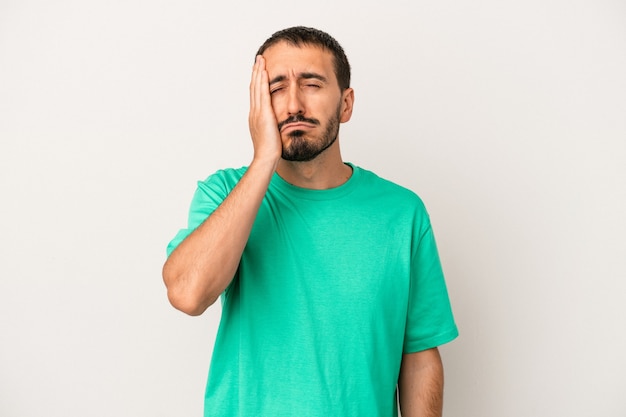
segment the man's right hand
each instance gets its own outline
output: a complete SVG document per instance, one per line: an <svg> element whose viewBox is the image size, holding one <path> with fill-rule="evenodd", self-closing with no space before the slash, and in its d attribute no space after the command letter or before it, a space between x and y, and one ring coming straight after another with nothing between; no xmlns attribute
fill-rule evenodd
<svg viewBox="0 0 626 417"><path fill-rule="evenodd" d="M260 54L256 59L253 69L250 87L250 102L249 127L254 148L254 160L273 161L277 164L282 154L282 141L277 127L278 123L272 105L269 87L269 77L265 65L265 60Z"/></svg>
<svg viewBox="0 0 626 417"><path fill-rule="evenodd" d="M268 76L263 58L259 56L255 62L250 87L250 108L249 125L254 147L254 158L243 177L213 213L184 240L170 255L163 268L163 278L168 290L168 297L174 307L190 315L199 315L213 304L234 278L244 249L258 211L282 154L282 143L271 101Z"/></svg>

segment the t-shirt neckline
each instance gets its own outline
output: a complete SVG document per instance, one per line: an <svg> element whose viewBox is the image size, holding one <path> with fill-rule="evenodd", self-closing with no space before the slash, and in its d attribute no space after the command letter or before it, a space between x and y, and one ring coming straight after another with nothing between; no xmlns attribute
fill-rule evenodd
<svg viewBox="0 0 626 417"><path fill-rule="evenodd" d="M319 189L310 189L296 186L287 182L275 172L272 179L270 186L285 193L298 198L312 200L330 200L340 198L352 192L358 182L361 175L361 171L360 168L349 162L344 163L352 168L352 174L348 180L339 186L327 189L317 190Z"/></svg>

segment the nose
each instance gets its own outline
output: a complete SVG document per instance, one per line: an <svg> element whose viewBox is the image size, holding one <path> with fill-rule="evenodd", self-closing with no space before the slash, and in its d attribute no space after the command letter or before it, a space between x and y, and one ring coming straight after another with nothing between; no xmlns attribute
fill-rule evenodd
<svg viewBox="0 0 626 417"><path fill-rule="evenodd" d="M301 94L300 89L296 86L292 86L289 90L287 106L287 110L289 115L300 114L304 114L304 105Z"/></svg>

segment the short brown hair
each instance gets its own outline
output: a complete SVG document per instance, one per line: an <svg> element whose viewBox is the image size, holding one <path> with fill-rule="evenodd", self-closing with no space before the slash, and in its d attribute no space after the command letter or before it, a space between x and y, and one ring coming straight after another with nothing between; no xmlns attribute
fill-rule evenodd
<svg viewBox="0 0 626 417"><path fill-rule="evenodd" d="M331 36L327 33L314 28L299 26L284 29L276 32L262 44L256 55L262 55L265 50L274 45L280 42L286 42L294 46L311 45L319 46L333 54L334 60L335 73L341 92L350 87L350 81L351 71L349 63L344 51L340 44Z"/></svg>

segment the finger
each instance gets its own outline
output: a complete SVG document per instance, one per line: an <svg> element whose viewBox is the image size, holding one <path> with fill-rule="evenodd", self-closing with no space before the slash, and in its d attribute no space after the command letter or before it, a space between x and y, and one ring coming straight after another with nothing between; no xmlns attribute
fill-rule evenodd
<svg viewBox="0 0 626 417"><path fill-rule="evenodd" d="M260 99L261 105L271 107L271 101L269 85L269 75L265 67L265 61L262 57L262 67L260 85L259 84L260 90Z"/></svg>
<svg viewBox="0 0 626 417"><path fill-rule="evenodd" d="M257 82L255 88L255 93L257 109L260 111L263 109L263 102L264 94L267 89L267 75L265 67L265 61L263 57L259 55L258 59L257 76Z"/></svg>
<svg viewBox="0 0 626 417"><path fill-rule="evenodd" d="M251 77L250 86L250 103L251 111L257 107L257 101L256 97L257 93L258 78L259 66L259 56L257 56L254 63Z"/></svg>

